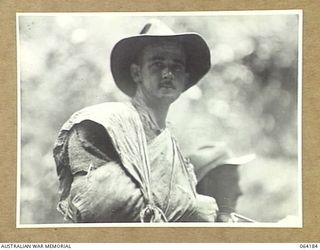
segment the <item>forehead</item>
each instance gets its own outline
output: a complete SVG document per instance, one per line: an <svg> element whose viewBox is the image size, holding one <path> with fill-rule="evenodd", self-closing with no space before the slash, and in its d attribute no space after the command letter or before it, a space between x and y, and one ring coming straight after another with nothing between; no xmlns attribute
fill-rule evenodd
<svg viewBox="0 0 320 250"><path fill-rule="evenodd" d="M143 59L147 59L148 60L156 58L159 59L170 59L186 61L185 60L186 57L184 47L180 44L176 42L168 41L161 41L163 42L159 42L148 45L142 50L141 55Z"/></svg>

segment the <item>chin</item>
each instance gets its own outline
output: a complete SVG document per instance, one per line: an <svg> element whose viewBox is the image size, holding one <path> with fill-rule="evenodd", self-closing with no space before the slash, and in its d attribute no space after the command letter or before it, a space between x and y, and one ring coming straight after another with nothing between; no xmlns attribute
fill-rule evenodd
<svg viewBox="0 0 320 250"><path fill-rule="evenodd" d="M177 100L179 97L179 95L164 95L160 97L162 102L170 103L170 104Z"/></svg>

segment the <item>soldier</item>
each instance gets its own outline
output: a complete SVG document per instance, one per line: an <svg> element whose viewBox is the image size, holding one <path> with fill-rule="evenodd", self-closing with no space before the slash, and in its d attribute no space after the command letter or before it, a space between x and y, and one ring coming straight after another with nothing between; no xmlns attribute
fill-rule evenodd
<svg viewBox="0 0 320 250"><path fill-rule="evenodd" d="M128 103L108 102L88 107L73 114L61 129L54 149L54 153L60 184L60 201L57 209L69 220L76 222L208 222L214 222L217 215L217 206L214 198L198 194L195 189L196 181L192 166L185 159L166 125L166 118L171 104L186 90L197 83L210 70L210 51L204 39L198 33L188 33L176 34L161 21L152 21L144 26L139 35L122 39L114 47L111 54L111 71L116 84L122 92L132 98Z"/></svg>
<svg viewBox="0 0 320 250"><path fill-rule="evenodd" d="M217 221L220 222L249 222L249 221L253 222L251 219L235 214L238 197L243 194L239 185L239 172L238 167L251 161L255 158L254 154L245 155L240 157L232 157L229 151L224 147L213 144L208 144L197 149L194 153L189 156L190 160L194 167L198 182L197 187L197 192L213 197L216 199L219 210Z"/></svg>

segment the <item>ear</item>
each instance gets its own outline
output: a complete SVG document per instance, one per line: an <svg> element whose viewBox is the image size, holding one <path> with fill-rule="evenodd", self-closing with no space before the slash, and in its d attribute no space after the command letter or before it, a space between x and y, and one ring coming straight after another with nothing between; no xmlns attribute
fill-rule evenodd
<svg viewBox="0 0 320 250"><path fill-rule="evenodd" d="M130 67L130 73L132 78L135 83L140 84L142 80L141 77L141 70L139 65L135 64L131 64Z"/></svg>

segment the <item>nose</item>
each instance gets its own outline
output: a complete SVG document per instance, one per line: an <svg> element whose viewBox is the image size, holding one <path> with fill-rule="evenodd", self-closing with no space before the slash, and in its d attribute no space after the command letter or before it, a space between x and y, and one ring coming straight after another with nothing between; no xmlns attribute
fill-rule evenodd
<svg viewBox="0 0 320 250"><path fill-rule="evenodd" d="M169 68L167 67L165 67L162 71L162 78L165 79L173 79L173 74Z"/></svg>

